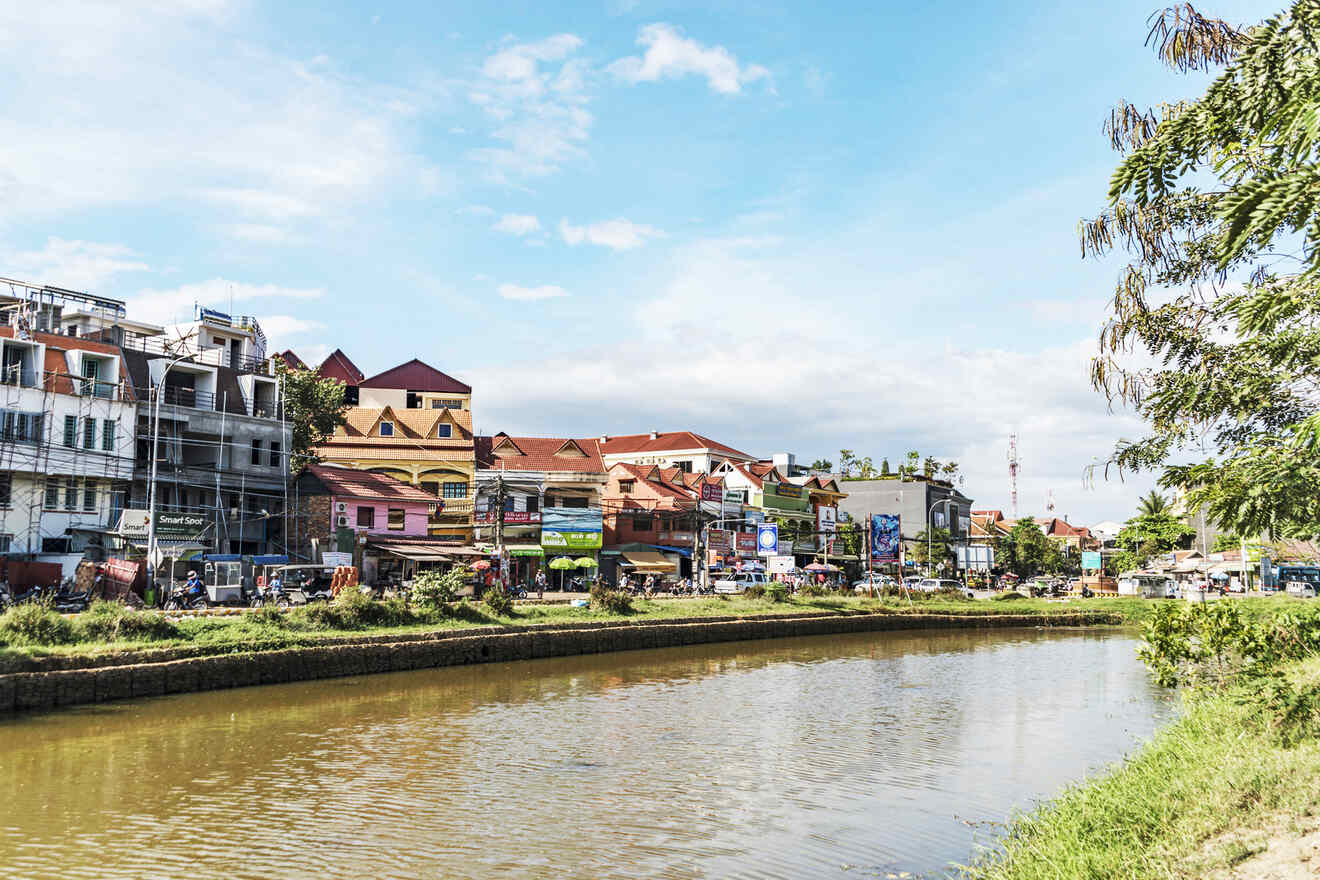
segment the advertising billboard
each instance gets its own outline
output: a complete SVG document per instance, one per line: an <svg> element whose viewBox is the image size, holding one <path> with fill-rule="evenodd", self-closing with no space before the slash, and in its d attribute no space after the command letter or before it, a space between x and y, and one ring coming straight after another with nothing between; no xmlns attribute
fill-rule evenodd
<svg viewBox="0 0 1320 880"><path fill-rule="evenodd" d="M552 507L544 510L541 515L542 528L541 535L541 545L546 548L576 550L599 549L602 545L603 517L601 508L574 508Z"/></svg>
<svg viewBox="0 0 1320 880"><path fill-rule="evenodd" d="M722 492L722 488L719 484L707 483L703 483L701 487L701 500L717 502L721 501L723 496Z"/></svg>
<svg viewBox="0 0 1320 880"><path fill-rule="evenodd" d="M1102 567L1101 553L1098 551L1083 551L1081 555L1081 568L1088 570L1100 570Z"/></svg>
<svg viewBox="0 0 1320 880"><path fill-rule="evenodd" d="M838 512L837 507L821 506L817 508L818 520L818 531L823 533L832 534L837 530Z"/></svg>
<svg viewBox="0 0 1320 880"><path fill-rule="evenodd" d="M895 514L876 514L871 516L870 541L871 558L874 563L896 563L900 561L901 545L901 537L900 516Z"/></svg>
<svg viewBox="0 0 1320 880"><path fill-rule="evenodd" d="M786 574L792 571L794 567L794 557L790 555L777 555L768 557L767 562L767 571L772 574Z"/></svg>
<svg viewBox="0 0 1320 880"><path fill-rule="evenodd" d="M755 533L749 532L739 532L736 536L736 548L739 553L744 554L755 554L757 549L757 541Z"/></svg>
<svg viewBox="0 0 1320 880"><path fill-rule="evenodd" d="M757 553L764 556L779 555L779 547L778 526L774 523L761 523L757 525L756 539Z"/></svg>

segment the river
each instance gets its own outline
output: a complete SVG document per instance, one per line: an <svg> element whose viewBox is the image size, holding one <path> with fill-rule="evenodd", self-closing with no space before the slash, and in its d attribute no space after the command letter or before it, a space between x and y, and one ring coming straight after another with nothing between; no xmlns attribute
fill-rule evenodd
<svg viewBox="0 0 1320 880"><path fill-rule="evenodd" d="M1172 701L1149 681L1127 633L1050 630L956 631L874 633L709 645L441 669L184 695L0 720L0 876L55 878L312 878L597 877L752 878L938 876L993 842L1004 818L1127 753L1173 713Z"/></svg>

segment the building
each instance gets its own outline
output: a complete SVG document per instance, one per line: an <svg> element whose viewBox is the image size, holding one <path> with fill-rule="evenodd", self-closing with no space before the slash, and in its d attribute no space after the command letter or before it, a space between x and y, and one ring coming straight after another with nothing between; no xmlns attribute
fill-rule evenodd
<svg viewBox="0 0 1320 880"><path fill-rule="evenodd" d="M356 383L357 403L346 411L346 422L316 450L325 462L388 475L428 491L438 500L436 512L430 518L428 533L465 546L473 543L473 485L475 481L475 445L471 413L471 387L415 359ZM338 351L317 370L323 375L354 377L356 368Z"/></svg>
<svg viewBox="0 0 1320 880"><path fill-rule="evenodd" d="M0 331L0 553L38 554L38 559L64 562L84 555L103 556L123 507L134 472L134 429L137 401L119 348L97 341L18 328L13 309L5 313L8 322Z"/></svg>
<svg viewBox="0 0 1320 880"><path fill-rule="evenodd" d="M837 484L848 493L839 502L841 512L858 521L866 522L870 514L899 515L905 558L910 560L915 548L928 529L947 529L956 554L959 547L969 545L971 534L972 501L946 481L918 475L903 477L897 476L869 480L841 479Z"/></svg>
<svg viewBox="0 0 1320 880"><path fill-rule="evenodd" d="M655 465L665 469L675 467L687 473L714 473L717 468L726 462L750 464L758 461L755 457L690 431L668 432L653 431L648 434L613 436L600 436L599 443L601 456L606 467L621 463L641 465Z"/></svg>
<svg viewBox="0 0 1320 880"><path fill-rule="evenodd" d="M547 557L558 555L596 558L603 545L603 493L608 477L595 439L514 437L501 433L476 438L475 504L474 525L478 548L494 549L497 533L502 526L502 547L509 556L513 582L531 583ZM554 527L567 521L577 525L567 530Z"/></svg>
<svg viewBox="0 0 1320 880"><path fill-rule="evenodd" d="M697 534L702 525L701 485L719 487L718 480L672 467L663 469L656 464L642 465L620 462L609 467L604 496L602 574L612 582L624 574L693 576L693 553L697 545Z"/></svg>

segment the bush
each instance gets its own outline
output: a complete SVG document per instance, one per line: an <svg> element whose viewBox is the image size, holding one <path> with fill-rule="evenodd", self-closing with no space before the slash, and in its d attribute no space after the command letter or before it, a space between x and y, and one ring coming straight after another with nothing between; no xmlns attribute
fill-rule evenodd
<svg viewBox="0 0 1320 880"><path fill-rule="evenodd" d="M820 585L813 583L806 583L798 590L798 594L803 597L812 598L824 597L830 595L830 591Z"/></svg>
<svg viewBox="0 0 1320 880"><path fill-rule="evenodd" d="M506 617L511 616L513 612L513 601L498 583L484 590L482 598L483 603L497 616Z"/></svg>
<svg viewBox="0 0 1320 880"><path fill-rule="evenodd" d="M460 568L453 568L444 573L434 570L429 570L419 573L412 581L412 600L421 607L430 610L441 610L442 606L454 602L465 581L465 573Z"/></svg>
<svg viewBox="0 0 1320 880"><path fill-rule="evenodd" d="M288 615L283 611L271 605L265 605L248 613L246 617L247 621L255 625L283 629L288 628L291 621Z"/></svg>
<svg viewBox="0 0 1320 880"><path fill-rule="evenodd" d="M743 591L742 596L748 599L760 599L765 597L766 593L766 588L758 584L751 584Z"/></svg>
<svg viewBox="0 0 1320 880"><path fill-rule="evenodd" d="M71 622L43 604L29 603L9 608L0 618L0 641L13 645L49 645L66 644L74 641L74 631Z"/></svg>
<svg viewBox="0 0 1320 880"><path fill-rule="evenodd" d="M766 598L775 603L781 603L787 601L789 595L789 591L786 585L776 581L772 581L764 586L763 593Z"/></svg>
<svg viewBox="0 0 1320 880"><path fill-rule="evenodd" d="M611 589L602 582L592 584L590 591L590 603L592 608L614 614L625 614L632 613L631 596L624 591Z"/></svg>
<svg viewBox="0 0 1320 880"><path fill-rule="evenodd" d="M456 619L474 623L490 623L491 619L481 608L466 599L446 605L442 610L445 615Z"/></svg>
<svg viewBox="0 0 1320 880"><path fill-rule="evenodd" d="M1009 601L1026 599L1027 597L1020 593L1013 591L1000 593L992 597L992 601Z"/></svg>
<svg viewBox="0 0 1320 880"><path fill-rule="evenodd" d="M88 610L78 616L73 624L73 631L78 640L93 641L150 641L176 639L181 637L182 633L174 623L157 613L131 609L121 603L112 601L95 601Z"/></svg>

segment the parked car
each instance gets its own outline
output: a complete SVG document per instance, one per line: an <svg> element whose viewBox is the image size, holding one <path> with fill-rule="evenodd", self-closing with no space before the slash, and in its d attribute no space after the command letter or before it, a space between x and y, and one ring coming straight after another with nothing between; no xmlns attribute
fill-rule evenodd
<svg viewBox="0 0 1320 880"><path fill-rule="evenodd" d="M744 592L748 587L755 585L764 586L768 581L766 574L761 572L742 572L714 581L714 589L717 594L736 594Z"/></svg>
<svg viewBox="0 0 1320 880"><path fill-rule="evenodd" d="M1315 598L1317 594L1314 585L1306 581L1291 581L1286 582L1284 590L1288 595L1300 598Z"/></svg>
<svg viewBox="0 0 1320 880"><path fill-rule="evenodd" d="M865 578L855 581L852 586L855 592L868 592L873 588L878 590L883 588L897 586L897 581L892 577L888 575L873 574L869 579Z"/></svg>

